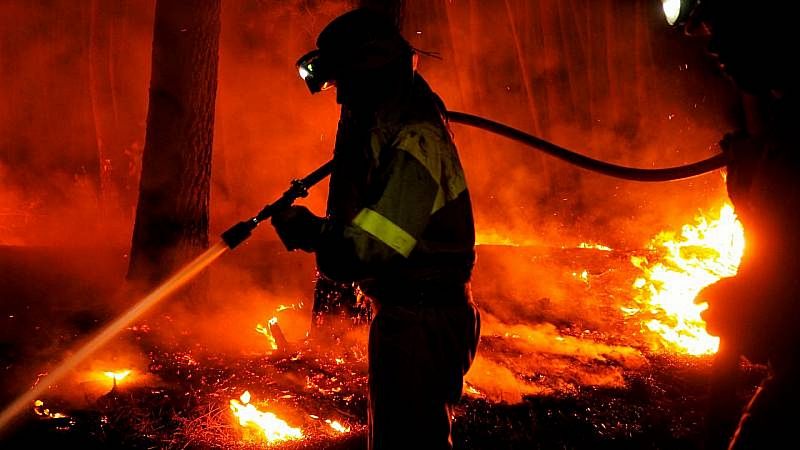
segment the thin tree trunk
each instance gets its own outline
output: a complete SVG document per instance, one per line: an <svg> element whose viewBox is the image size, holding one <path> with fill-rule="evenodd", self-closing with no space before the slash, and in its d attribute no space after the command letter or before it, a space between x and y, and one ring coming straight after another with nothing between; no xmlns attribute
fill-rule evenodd
<svg viewBox="0 0 800 450"><path fill-rule="evenodd" d="M220 22L220 0L156 0L150 91L142 169L128 276L131 281L158 282L192 256L208 246L210 176L215 102L216 95Z"/></svg>
<svg viewBox="0 0 800 450"><path fill-rule="evenodd" d="M89 95L91 106L95 137L97 148L99 168L99 202L101 216L105 216L109 207L109 201L113 199L113 190L111 180L111 165L112 159L109 155L105 133L108 129L105 125L102 109L103 97L106 90L106 80L103 76L102 67L106 63L102 60L104 55L103 49L108 43L101 16L98 0L92 0L90 4L90 22L89 63Z"/></svg>

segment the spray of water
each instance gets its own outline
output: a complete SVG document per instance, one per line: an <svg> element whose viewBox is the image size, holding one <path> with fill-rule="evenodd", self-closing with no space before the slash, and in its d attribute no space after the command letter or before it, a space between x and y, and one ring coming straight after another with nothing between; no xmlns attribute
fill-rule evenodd
<svg viewBox="0 0 800 450"><path fill-rule="evenodd" d="M136 320L152 307L184 285L228 250L230 248L221 241L196 258L142 299L81 347L46 376L33 388L20 396L0 413L0 432L4 429L20 412L31 407L36 399L47 389L52 385L57 383L78 365Z"/></svg>

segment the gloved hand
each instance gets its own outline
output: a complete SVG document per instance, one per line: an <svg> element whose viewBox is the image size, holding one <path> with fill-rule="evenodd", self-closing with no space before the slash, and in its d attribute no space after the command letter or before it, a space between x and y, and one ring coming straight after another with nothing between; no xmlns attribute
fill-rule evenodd
<svg viewBox="0 0 800 450"><path fill-rule="evenodd" d="M271 221L279 237L287 250L292 251L298 249L308 252L314 251L320 238L325 220L313 214L305 206L292 206L273 215Z"/></svg>
<svg viewBox="0 0 800 450"><path fill-rule="evenodd" d="M745 355L753 361L764 361L766 352L775 344L769 340L770 330L777 324L771 324L768 315L768 294L740 278L736 277L723 279L703 289L698 295L696 301L709 303L708 309L701 313L701 317L706 323L706 327L709 334L720 337L726 347L738 354Z"/></svg>
<svg viewBox="0 0 800 450"><path fill-rule="evenodd" d="M698 293L695 302L708 302L708 308L701 313L701 317L706 323L707 330L710 334L728 340L739 341L748 337L740 335L748 330L744 325L748 319L748 302L743 300L742 288L735 278L726 278L706 287Z"/></svg>

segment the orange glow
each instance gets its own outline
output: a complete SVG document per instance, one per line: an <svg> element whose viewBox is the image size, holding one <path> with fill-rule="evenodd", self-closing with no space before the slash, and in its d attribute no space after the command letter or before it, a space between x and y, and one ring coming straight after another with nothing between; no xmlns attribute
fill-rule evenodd
<svg viewBox="0 0 800 450"><path fill-rule="evenodd" d="M475 241L476 245L488 245L511 246L517 247L524 246L532 246L537 245L537 242L532 239L522 237L517 233L513 233L506 231L499 231L495 229L490 229L486 230L480 229L476 231L476 236Z"/></svg>
<svg viewBox="0 0 800 450"><path fill-rule="evenodd" d="M303 435L300 429L292 427L272 413L258 410L254 405L250 404L251 396L248 390L241 395L240 400L234 399L230 400L230 406L234 416L238 419L239 424L243 427L255 430L262 434L267 443L271 443L302 439Z"/></svg>
<svg viewBox="0 0 800 450"><path fill-rule="evenodd" d="M693 355L713 354L718 350L719 338L708 334L700 314L709 306L705 303L697 304L693 300L702 289L722 278L735 275L744 250L744 231L730 204L725 204L717 214L698 215L695 219L695 223L684 225L679 233L664 231L651 240L649 247L664 255L657 261L650 261L645 257L635 256L631 258L632 264L643 271L643 275L634 282L636 307L623 309L628 315L645 314L650 318L644 322L645 327L656 335L660 344L664 347Z"/></svg>
<svg viewBox="0 0 800 450"><path fill-rule="evenodd" d="M102 373L107 377L112 379L116 383L117 383L131 374L132 370L124 370L122 371L118 371L116 372L108 371Z"/></svg>

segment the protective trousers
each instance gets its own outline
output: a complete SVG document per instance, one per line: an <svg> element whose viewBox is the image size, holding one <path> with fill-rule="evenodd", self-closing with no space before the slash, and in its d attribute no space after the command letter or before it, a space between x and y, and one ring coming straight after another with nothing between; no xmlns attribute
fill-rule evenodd
<svg viewBox="0 0 800 450"><path fill-rule="evenodd" d="M452 409L461 397L463 378L470 366L476 353L480 331L480 315L470 297L461 302L439 306L416 304L399 306L379 304L370 329L369 346L369 449L374 450L401 449L452 449L451 426Z"/></svg>

